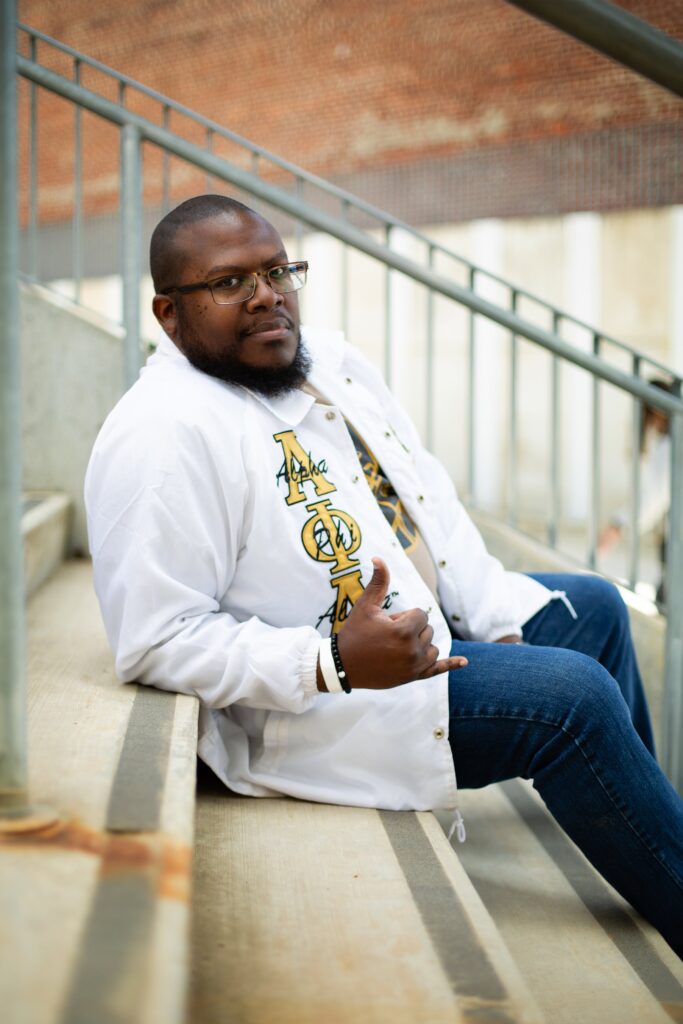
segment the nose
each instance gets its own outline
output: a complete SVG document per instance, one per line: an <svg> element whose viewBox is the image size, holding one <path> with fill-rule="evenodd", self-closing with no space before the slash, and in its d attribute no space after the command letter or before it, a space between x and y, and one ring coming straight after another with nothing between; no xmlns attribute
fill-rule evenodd
<svg viewBox="0 0 683 1024"><path fill-rule="evenodd" d="M269 282L266 274L258 274L256 277L256 286L254 294L247 303L247 308L260 309L269 309L276 308L283 304L283 295L274 291Z"/></svg>

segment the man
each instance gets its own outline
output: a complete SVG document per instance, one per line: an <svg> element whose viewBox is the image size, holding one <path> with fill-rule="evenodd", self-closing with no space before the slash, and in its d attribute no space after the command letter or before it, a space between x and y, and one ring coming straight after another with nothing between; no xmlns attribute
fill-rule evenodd
<svg viewBox="0 0 683 1024"><path fill-rule="evenodd" d="M225 196L201 196L185 202L158 224L150 244L155 314L166 335L136 384L112 411L96 443L87 474L86 495L96 588L120 678L197 695L202 699L200 755L232 790L260 797L282 793L305 799L397 809L453 807L462 839L455 784L472 788L517 775L532 779L553 814L601 872L683 953L683 805L654 760L650 725L623 604L612 586L594 577L537 577L508 573L487 552L442 467L422 446L415 430L374 369L335 332L300 331L296 291L305 283L306 263L291 262L275 229L259 215Z"/></svg>

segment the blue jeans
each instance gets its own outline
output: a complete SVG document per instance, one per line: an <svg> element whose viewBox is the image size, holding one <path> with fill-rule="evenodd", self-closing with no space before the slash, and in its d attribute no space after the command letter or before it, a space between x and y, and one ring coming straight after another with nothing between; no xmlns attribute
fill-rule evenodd
<svg viewBox="0 0 683 1024"><path fill-rule="evenodd" d="M561 600L553 600L523 626L525 645L454 641L452 653L466 655L470 665L449 675L450 737L459 788L476 788L515 777L530 778L554 817L601 874L656 928L683 959L683 802L656 763L649 715L632 644L626 607L614 586L595 576L538 574L534 577L553 590L565 590L578 616L575 621Z"/></svg>

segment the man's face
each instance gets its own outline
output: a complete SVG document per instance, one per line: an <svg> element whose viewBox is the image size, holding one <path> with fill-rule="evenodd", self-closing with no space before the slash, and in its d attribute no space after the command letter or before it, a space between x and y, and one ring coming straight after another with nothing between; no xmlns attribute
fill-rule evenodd
<svg viewBox="0 0 683 1024"><path fill-rule="evenodd" d="M196 367L230 383L242 384L270 395L280 394L302 384L309 368L308 358L301 345L298 300L296 293L276 294L263 276L258 276L254 297L246 301L225 305L218 305L206 288L186 295L155 296L154 310L163 328ZM237 216L225 213L179 229L176 242L182 256L175 286L216 279L232 272L263 271L289 261L281 239L273 227L260 217L246 214Z"/></svg>

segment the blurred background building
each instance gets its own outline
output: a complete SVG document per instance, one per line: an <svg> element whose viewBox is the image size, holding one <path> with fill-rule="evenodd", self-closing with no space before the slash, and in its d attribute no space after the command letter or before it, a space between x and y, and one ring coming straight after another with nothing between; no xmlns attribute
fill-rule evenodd
<svg viewBox="0 0 683 1024"><path fill-rule="evenodd" d="M126 2L105 9L80 0L20 0L19 20L130 76L276 154L384 209L480 266L681 372L683 368L683 113L679 98L502 0L396 0L391 5L357 0L241 0L222 6L200 0ZM417 285L398 279L391 284L393 386L424 432L432 416L434 447L463 487L465 426L457 418L466 403L465 316L436 306L436 355L439 372L430 396L424 382L424 295ZM37 206L29 210L29 83L21 81L22 224L37 222L33 252L25 231L21 262L30 275L74 296L74 107L46 90L36 91ZM81 113L83 230L79 259L85 275L77 298L115 320L120 315L118 129L90 113ZM502 353L504 331L482 322L477 330L478 369L474 376L476 420L476 503L499 512L508 489L508 364ZM548 354L521 344L519 478L521 517L533 533L546 507L551 367ZM562 520L571 536L587 519L589 500L589 379L569 369L560 381ZM303 295L304 318L310 323L341 327L340 246L274 214L293 254L311 260L310 286ZM148 145L144 147L144 239L165 210L183 199L216 186L196 169ZM349 272L354 297L346 325L349 336L380 364L382 360L384 281L381 265L354 255ZM608 510L626 500L632 402L604 386L602 505ZM673 0L628 0L620 5L676 38L683 39L683 5ZM278 174L216 136L215 152L278 183ZM144 284L143 323L148 338L155 336L149 279ZM521 302L520 313L548 328L548 313ZM45 52L45 64L72 75L69 58ZM566 338L579 346L590 346L590 336L567 327ZM99 73L83 65L79 81L94 85ZM414 242L396 237L393 244L410 256ZM172 111L166 121L173 130L188 131ZM496 302L495 283L481 283L482 293ZM144 98L133 98L134 109L148 113Z"/></svg>

